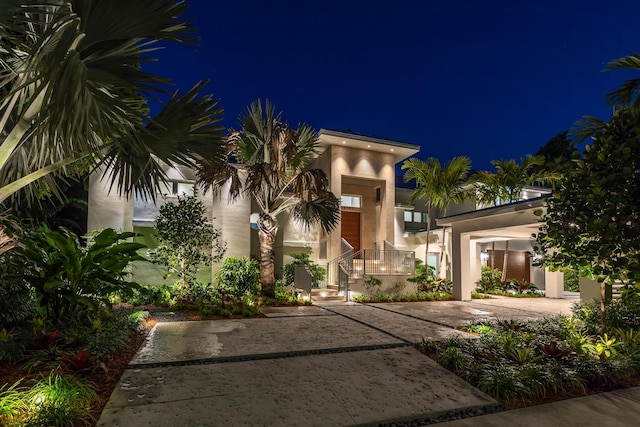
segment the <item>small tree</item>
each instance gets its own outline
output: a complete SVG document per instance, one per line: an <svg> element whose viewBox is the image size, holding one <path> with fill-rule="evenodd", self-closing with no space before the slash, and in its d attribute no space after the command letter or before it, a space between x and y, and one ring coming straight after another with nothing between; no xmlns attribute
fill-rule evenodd
<svg viewBox="0 0 640 427"><path fill-rule="evenodd" d="M226 243L222 240L220 231L213 226L206 216L204 204L194 196L178 196L176 203L168 202L162 205L156 218L156 236L162 245L150 252L152 262L166 266L168 270L165 278L175 273L178 277L177 284L182 290L193 281L200 265L210 266L214 262L220 262L226 250Z"/></svg>
<svg viewBox="0 0 640 427"><path fill-rule="evenodd" d="M535 251L544 254L543 264L555 269L567 267L579 272L582 277L597 278L601 285L603 332L605 315L605 285L617 279L638 281L640 277L640 156L640 110L629 109L616 112L610 122L594 134L592 144L587 146L582 157L573 162L574 167L553 195L547 201L547 212L540 218L544 223L537 237L539 246Z"/></svg>

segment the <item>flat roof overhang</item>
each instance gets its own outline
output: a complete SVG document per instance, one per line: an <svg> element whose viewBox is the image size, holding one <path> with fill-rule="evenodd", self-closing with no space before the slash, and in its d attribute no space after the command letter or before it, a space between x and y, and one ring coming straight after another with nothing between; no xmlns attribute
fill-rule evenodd
<svg viewBox="0 0 640 427"><path fill-rule="evenodd" d="M539 198L530 199L503 205L476 210L436 219L436 224L440 226L451 226L456 223L461 222L485 218L513 213L517 213L528 210L532 210L543 209L545 206L543 197L537 197Z"/></svg>
<svg viewBox="0 0 640 427"><path fill-rule="evenodd" d="M394 154L396 164L414 155L419 152L420 146L389 140L372 137L350 133L324 129L320 129L319 134L319 146L323 149L331 145L344 146L363 150Z"/></svg>

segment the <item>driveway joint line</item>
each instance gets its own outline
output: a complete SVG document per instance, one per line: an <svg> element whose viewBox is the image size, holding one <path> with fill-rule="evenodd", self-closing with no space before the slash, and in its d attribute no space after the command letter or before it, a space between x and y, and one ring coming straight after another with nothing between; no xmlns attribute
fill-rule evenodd
<svg viewBox="0 0 640 427"><path fill-rule="evenodd" d="M400 343L377 344L319 349L291 351L272 353L254 354L234 356L204 358L179 361L170 361L128 364L127 370L187 366L228 363L278 359L300 357L318 355L325 355L343 353L408 347L413 344L405 341Z"/></svg>
<svg viewBox="0 0 640 427"><path fill-rule="evenodd" d="M417 316L406 313L404 313L393 310L375 305L364 304L367 306L392 313L419 320L430 323L440 326L456 330L459 329L455 326L454 326L441 322L433 320L427 319L422 318Z"/></svg>
<svg viewBox="0 0 640 427"><path fill-rule="evenodd" d="M372 325L363 321L347 315L343 313L338 312L325 308L325 309L334 313L338 315L361 324L375 330L383 333L401 341L402 341L408 345L414 345L415 343L399 336L383 329Z"/></svg>

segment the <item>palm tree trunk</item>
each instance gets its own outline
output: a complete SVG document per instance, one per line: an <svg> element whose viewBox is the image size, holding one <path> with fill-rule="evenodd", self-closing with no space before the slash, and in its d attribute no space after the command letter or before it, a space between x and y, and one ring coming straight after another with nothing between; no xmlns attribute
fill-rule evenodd
<svg viewBox="0 0 640 427"><path fill-rule="evenodd" d="M275 257L274 250L276 237L278 229L278 224L277 220L268 214L261 214L258 223L258 233L260 245L260 279L262 287L262 295L266 297L275 298Z"/></svg>
<svg viewBox="0 0 640 427"><path fill-rule="evenodd" d="M425 256L425 265L427 269L427 273L429 270L428 265L429 243L431 231L431 210L432 209L428 208L427 213L427 231L426 235Z"/></svg>
<svg viewBox="0 0 640 427"><path fill-rule="evenodd" d="M501 280L503 282L507 280L508 257L509 247L509 242L508 239L505 243L505 249L503 259L503 268Z"/></svg>
<svg viewBox="0 0 640 427"><path fill-rule="evenodd" d="M443 235L441 247L440 260L440 271L443 271L443 261L445 257L446 245L446 226L442 228L443 232ZM446 277L446 267L445 265L444 272L445 270L445 276L443 277ZM442 277L440 274L437 276Z"/></svg>
<svg viewBox="0 0 640 427"><path fill-rule="evenodd" d="M495 241L492 241L492 245L490 262L491 274L491 280L492 284L494 283L495 279L494 271L495 267Z"/></svg>

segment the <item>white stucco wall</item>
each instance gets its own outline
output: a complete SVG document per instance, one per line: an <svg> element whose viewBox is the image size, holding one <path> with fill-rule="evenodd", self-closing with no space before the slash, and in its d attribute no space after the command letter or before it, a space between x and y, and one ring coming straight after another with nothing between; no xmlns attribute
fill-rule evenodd
<svg viewBox="0 0 640 427"><path fill-rule="evenodd" d="M88 203L89 202L88 210L87 231L99 230L107 228L112 228L118 231L133 231L133 198L128 199L119 197L115 188L109 193L109 183L102 179L102 174L91 174L89 178Z"/></svg>

